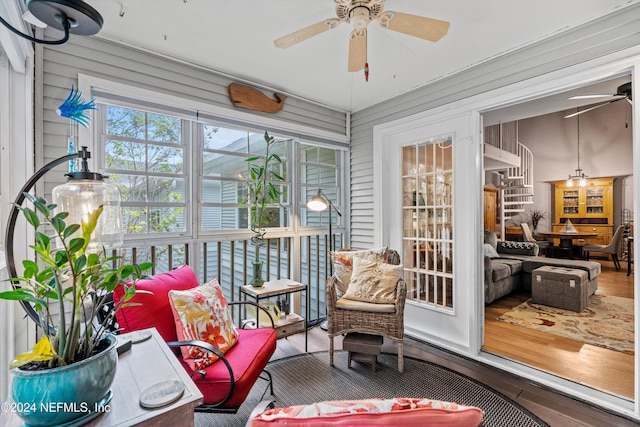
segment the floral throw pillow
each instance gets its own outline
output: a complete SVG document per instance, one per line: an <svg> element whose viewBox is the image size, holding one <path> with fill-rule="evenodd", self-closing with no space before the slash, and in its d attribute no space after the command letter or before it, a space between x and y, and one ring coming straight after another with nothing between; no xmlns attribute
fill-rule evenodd
<svg viewBox="0 0 640 427"><path fill-rule="evenodd" d="M343 298L359 301L381 304L392 304L395 302L396 284L402 275L403 269L403 265L393 265L378 261L372 261L360 258L353 258L353 269L351 280Z"/></svg>
<svg viewBox="0 0 640 427"><path fill-rule="evenodd" d="M332 251L330 254L333 271L333 275L337 278L337 286L338 296L341 297L346 291L351 279L353 262L353 258L361 258L376 261L386 261L385 256L388 247L381 247L373 249L352 251Z"/></svg>
<svg viewBox="0 0 640 427"><path fill-rule="evenodd" d="M230 349L237 341L239 335L234 325L230 310L217 279L214 279L193 289L183 291L177 290L169 290L169 298L175 321L178 340L202 340L214 346L224 353ZM181 347L183 359L193 370L203 369L218 360L218 356L201 348L193 346Z"/></svg>

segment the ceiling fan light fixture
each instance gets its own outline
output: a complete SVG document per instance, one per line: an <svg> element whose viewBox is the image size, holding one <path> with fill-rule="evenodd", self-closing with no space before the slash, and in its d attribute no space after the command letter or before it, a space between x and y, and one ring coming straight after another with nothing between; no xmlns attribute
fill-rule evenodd
<svg viewBox="0 0 640 427"><path fill-rule="evenodd" d="M327 19L278 38L274 42L275 46L281 48L287 48L336 27L341 23L350 23L354 28L349 37L349 47L348 72L354 72L362 70L366 62L366 33L369 23L374 21L387 30L393 31L433 42L439 41L448 32L449 22L421 16L398 12L386 11L384 7L385 0L332 0L335 4L335 18ZM326 23L332 23L328 27Z"/></svg>
<svg viewBox="0 0 640 427"><path fill-rule="evenodd" d="M361 29L366 28L371 20L371 12L369 8L362 5L358 5L352 9L349 14L349 22L353 25L355 29Z"/></svg>

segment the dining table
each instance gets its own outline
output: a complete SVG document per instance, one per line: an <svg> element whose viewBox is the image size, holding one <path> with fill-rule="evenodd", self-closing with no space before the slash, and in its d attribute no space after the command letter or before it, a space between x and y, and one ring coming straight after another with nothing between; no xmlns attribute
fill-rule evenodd
<svg viewBox="0 0 640 427"><path fill-rule="evenodd" d="M582 239L596 237L599 235L593 232L573 232L555 231L553 232L537 232L537 234L552 242L553 242L553 239L559 239L559 247L564 248L572 248L574 238L575 239Z"/></svg>

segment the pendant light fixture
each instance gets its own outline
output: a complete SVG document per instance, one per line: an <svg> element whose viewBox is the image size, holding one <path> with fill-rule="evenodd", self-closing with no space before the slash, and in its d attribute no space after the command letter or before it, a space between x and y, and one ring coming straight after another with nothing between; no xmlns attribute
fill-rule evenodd
<svg viewBox="0 0 640 427"><path fill-rule="evenodd" d="M47 25L64 32L63 38L56 40L47 40L37 39L16 29L0 16L0 22L11 31L19 36L36 43L52 45L60 45L66 43L69 38L69 34L86 35L92 35L96 34L101 30L103 23L103 18L95 9L82 0L26 0L26 5L29 13L38 20Z"/></svg>
<svg viewBox="0 0 640 427"><path fill-rule="evenodd" d="M580 166L580 115L577 115L577 167L574 174L569 174L566 184L569 187L574 186L574 182L577 181L579 186L586 186L586 180L587 176L583 171Z"/></svg>

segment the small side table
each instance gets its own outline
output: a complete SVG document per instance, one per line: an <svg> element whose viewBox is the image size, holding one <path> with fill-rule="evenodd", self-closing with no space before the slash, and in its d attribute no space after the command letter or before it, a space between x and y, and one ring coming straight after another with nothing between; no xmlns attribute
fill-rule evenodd
<svg viewBox="0 0 640 427"><path fill-rule="evenodd" d="M288 279L281 279L279 280L264 282L263 286L258 288L248 285L242 286L240 290L243 301L252 298L258 305L261 300L276 296L285 295L289 296L294 293L300 293L305 292L305 302L306 312L304 316L296 316L294 319L282 318L277 322L275 327L278 339L285 337L304 331L305 335L305 352L308 351L308 335L307 320L309 316L309 298L307 285ZM243 319L239 319L241 324Z"/></svg>
<svg viewBox="0 0 640 427"><path fill-rule="evenodd" d="M371 363L373 372L376 373L377 357L381 352L381 348L383 341L383 337L381 336L361 333L348 333L343 340L343 349L349 352L348 355L348 368L351 368L351 362L352 360Z"/></svg>
<svg viewBox="0 0 640 427"><path fill-rule="evenodd" d="M158 426L166 425L194 426L194 409L204 401L201 393L177 358L154 327L148 340L133 344L131 349L119 356L116 374L112 387L113 398L109 404L105 406L105 412L83 426L90 427ZM184 393L178 401L156 409L146 409L140 406L138 402L140 393L149 387L164 380L178 380L184 384ZM0 412L0 425L4 427L24 427L24 422L14 413Z"/></svg>

